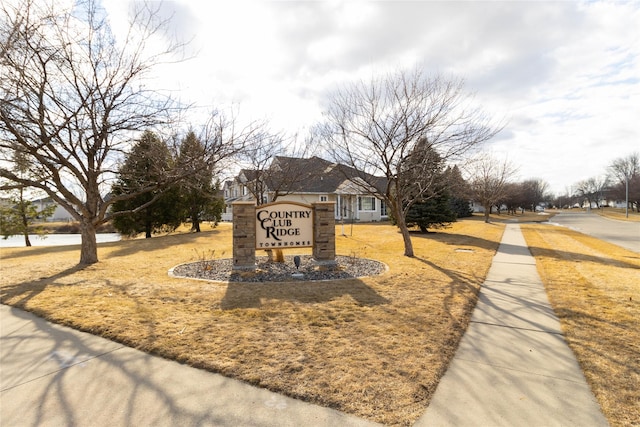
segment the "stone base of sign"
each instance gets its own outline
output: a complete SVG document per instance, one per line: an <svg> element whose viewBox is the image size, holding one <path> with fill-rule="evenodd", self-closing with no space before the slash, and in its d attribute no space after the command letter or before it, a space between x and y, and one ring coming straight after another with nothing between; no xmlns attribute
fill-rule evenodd
<svg viewBox="0 0 640 427"><path fill-rule="evenodd" d="M233 270L256 270L256 265L255 247L256 243L256 206L254 202L234 202L232 206L233 212ZM335 255L335 227L334 202L318 202L312 204L313 212L313 259L316 264L326 266L336 266Z"/></svg>
<svg viewBox="0 0 640 427"><path fill-rule="evenodd" d="M233 270L255 270L256 266L255 247L256 231L255 202L235 202L232 204L233 214Z"/></svg>
<svg viewBox="0 0 640 427"><path fill-rule="evenodd" d="M314 234L313 257L316 263L320 265L336 265L335 255L335 216L334 212L335 202L317 202L312 204L314 212Z"/></svg>

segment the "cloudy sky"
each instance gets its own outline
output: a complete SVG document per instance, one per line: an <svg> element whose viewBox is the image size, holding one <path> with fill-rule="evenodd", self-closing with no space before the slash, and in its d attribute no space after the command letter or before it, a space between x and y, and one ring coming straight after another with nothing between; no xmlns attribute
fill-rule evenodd
<svg viewBox="0 0 640 427"><path fill-rule="evenodd" d="M243 115L270 120L274 128L297 132L320 120L327 93L341 83L393 69L420 66L430 73L462 77L467 88L493 116L508 123L504 130L485 147L497 157L507 158L519 167L519 179L542 178L559 194L582 179L602 175L612 160L640 150L640 2L523 1L215 1L181 0L165 3L164 12L173 14L173 29L178 37L192 40L193 59L166 69L166 84L177 90L182 100L195 102L202 106L238 104ZM125 3L108 1L109 12L117 19Z"/></svg>

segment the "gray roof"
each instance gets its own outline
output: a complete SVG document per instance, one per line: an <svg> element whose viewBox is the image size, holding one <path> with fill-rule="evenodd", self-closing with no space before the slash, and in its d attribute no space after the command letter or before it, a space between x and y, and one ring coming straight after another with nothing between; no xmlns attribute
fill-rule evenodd
<svg viewBox="0 0 640 427"><path fill-rule="evenodd" d="M385 182L384 178L380 178L360 172L353 168L325 160L316 156L309 158L297 158L278 156L274 160L270 168L267 186L272 190L301 193L335 193L346 180L352 180L359 177L369 183L379 185Z"/></svg>

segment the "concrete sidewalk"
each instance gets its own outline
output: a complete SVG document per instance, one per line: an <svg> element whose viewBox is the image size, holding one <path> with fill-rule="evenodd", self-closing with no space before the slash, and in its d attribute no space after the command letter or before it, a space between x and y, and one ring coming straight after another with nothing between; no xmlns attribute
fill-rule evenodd
<svg viewBox="0 0 640 427"><path fill-rule="evenodd" d="M8 426L283 426L371 426L375 424L337 411L293 399L231 379L143 353L108 340L50 323L24 311L0 304L0 426Z"/></svg>
<svg viewBox="0 0 640 427"><path fill-rule="evenodd" d="M608 425L594 397L572 352L564 340L558 320L551 308L531 255L518 224L508 224L501 243L481 292L469 326L449 368L439 385L428 409L414 426L604 426Z"/></svg>

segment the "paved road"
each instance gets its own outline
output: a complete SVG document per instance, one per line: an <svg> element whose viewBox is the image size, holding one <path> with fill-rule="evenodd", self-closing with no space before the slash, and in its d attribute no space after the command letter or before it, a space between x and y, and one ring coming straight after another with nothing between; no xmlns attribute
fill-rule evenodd
<svg viewBox="0 0 640 427"><path fill-rule="evenodd" d="M608 219L594 213L587 213L583 211L571 211L558 214L551 218L550 223L564 226L606 241L636 252L640 253L640 222L634 222Z"/></svg>

